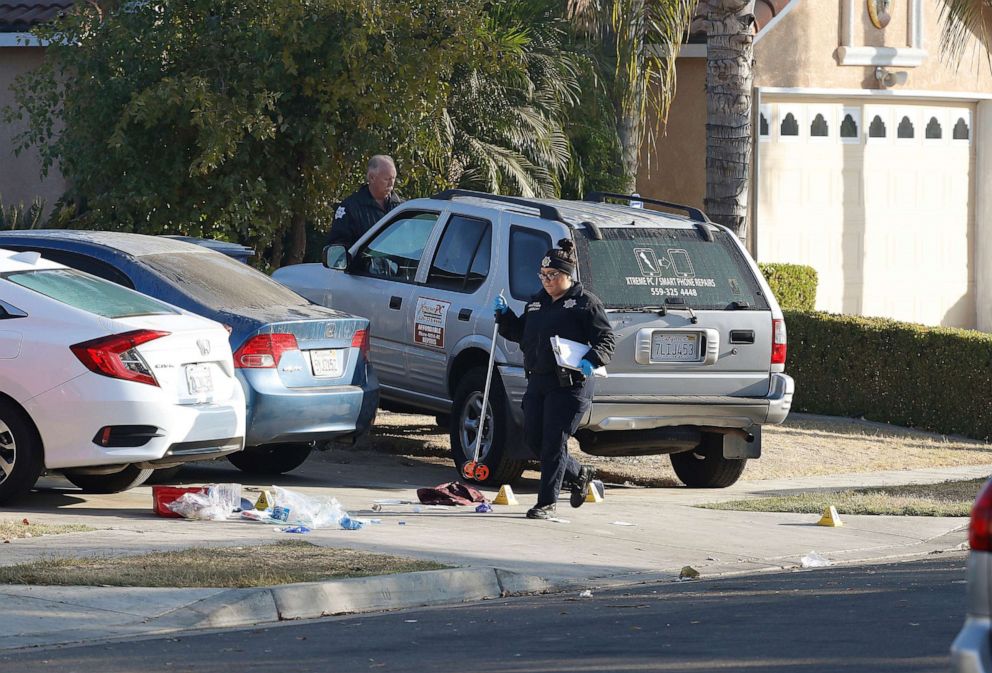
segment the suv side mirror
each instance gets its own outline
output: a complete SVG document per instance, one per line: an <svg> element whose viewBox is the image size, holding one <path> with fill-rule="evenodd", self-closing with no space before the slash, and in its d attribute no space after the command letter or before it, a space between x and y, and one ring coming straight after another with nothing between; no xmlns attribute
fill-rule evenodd
<svg viewBox="0 0 992 673"><path fill-rule="evenodd" d="M322 263L326 268L338 270L345 270L350 266L351 260L350 254L344 245L337 244L333 244L324 247L322 254Z"/></svg>

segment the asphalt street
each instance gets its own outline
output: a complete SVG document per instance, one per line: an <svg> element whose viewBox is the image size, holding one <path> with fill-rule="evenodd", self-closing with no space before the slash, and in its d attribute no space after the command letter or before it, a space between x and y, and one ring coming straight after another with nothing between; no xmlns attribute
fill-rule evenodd
<svg viewBox="0 0 992 673"><path fill-rule="evenodd" d="M703 581L653 583L581 596L579 592L492 601L477 604L322 619L274 626L36 650L0 655L0 670L27 673L56 670L65 673L120 673L166 671L173 673L229 673L233 671L276 673L387 671L508 673L684 671L834 673L915 673L947 671L949 646L964 617L964 554L956 553L915 561L881 565L827 567L813 570L751 575Z"/></svg>

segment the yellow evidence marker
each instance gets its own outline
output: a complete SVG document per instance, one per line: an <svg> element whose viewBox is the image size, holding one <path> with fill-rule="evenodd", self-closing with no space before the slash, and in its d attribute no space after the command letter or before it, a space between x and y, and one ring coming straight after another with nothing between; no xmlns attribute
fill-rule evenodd
<svg viewBox="0 0 992 673"><path fill-rule="evenodd" d="M829 506L824 511L821 518L816 524L820 526L835 527L839 527L843 525L835 506Z"/></svg>
<svg viewBox="0 0 992 673"><path fill-rule="evenodd" d="M602 481L598 480L593 480L588 484L587 493L585 498L585 502L598 503L602 503L605 499L605 487Z"/></svg>
<svg viewBox="0 0 992 673"><path fill-rule="evenodd" d="M497 495L493 501L493 504L504 505L517 505L519 504L512 489L509 485L502 485Z"/></svg>

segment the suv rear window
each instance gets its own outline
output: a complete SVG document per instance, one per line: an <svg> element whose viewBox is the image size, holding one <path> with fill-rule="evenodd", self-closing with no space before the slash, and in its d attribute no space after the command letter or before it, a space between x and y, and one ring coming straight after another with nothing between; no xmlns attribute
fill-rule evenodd
<svg viewBox="0 0 992 673"><path fill-rule="evenodd" d="M119 318L142 315L165 315L178 313L169 306L150 297L143 295L110 282L73 269L50 269L34 271L13 272L4 276L8 281L41 294L64 304L107 318Z"/></svg>
<svg viewBox="0 0 992 673"><path fill-rule="evenodd" d="M767 301L738 247L727 232L715 230L713 242L705 241L695 229L639 228L602 228L603 240L579 239L580 269L582 282L610 308L639 308L665 305L667 298L679 298L693 309L723 310L737 302L736 308L768 310Z"/></svg>

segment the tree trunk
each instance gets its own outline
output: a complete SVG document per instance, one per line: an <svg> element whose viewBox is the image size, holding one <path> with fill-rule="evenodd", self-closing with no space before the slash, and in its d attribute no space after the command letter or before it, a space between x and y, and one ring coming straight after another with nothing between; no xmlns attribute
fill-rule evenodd
<svg viewBox="0 0 992 673"><path fill-rule="evenodd" d="M290 232L289 248L286 254L285 263L289 265L302 263L305 257L307 242L306 219L305 213L301 210L293 214L290 226Z"/></svg>
<svg viewBox="0 0 992 673"><path fill-rule="evenodd" d="M642 134L642 129L637 110L621 110L618 106L617 111L618 118L617 122L618 126L617 130L620 143L622 165L625 181L624 190L628 195L636 192L636 182L638 173Z"/></svg>
<svg viewBox="0 0 992 673"><path fill-rule="evenodd" d="M281 229L273 235L269 258L269 265L272 269L276 269L282 267L283 253L283 241L282 243L283 233Z"/></svg>
<svg viewBox="0 0 992 673"><path fill-rule="evenodd" d="M754 0L705 0L706 7L707 59L707 127L706 168L707 179L705 207L712 220L727 226L743 239L746 234L752 139L752 105Z"/></svg>

